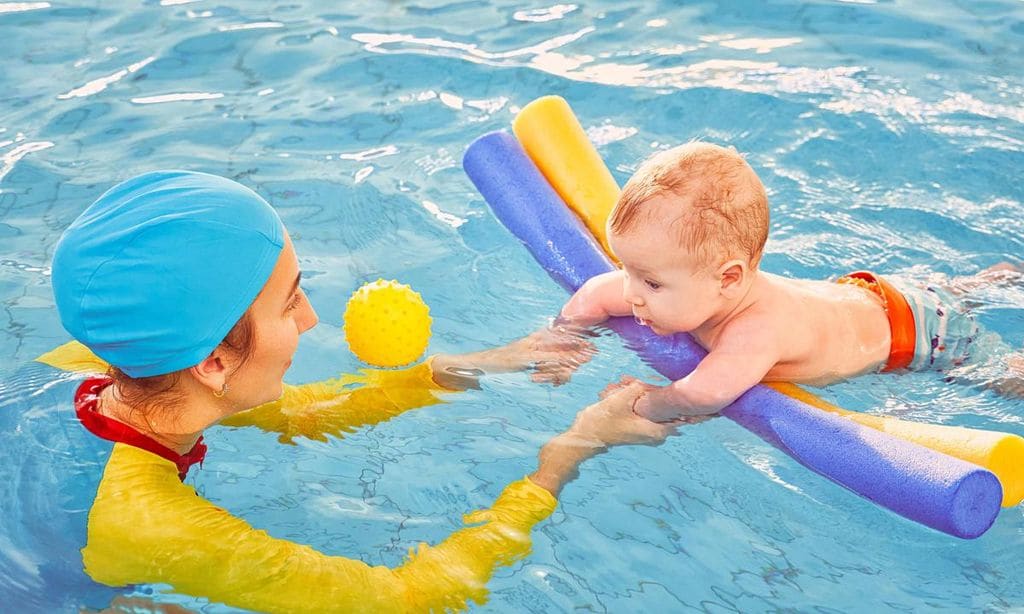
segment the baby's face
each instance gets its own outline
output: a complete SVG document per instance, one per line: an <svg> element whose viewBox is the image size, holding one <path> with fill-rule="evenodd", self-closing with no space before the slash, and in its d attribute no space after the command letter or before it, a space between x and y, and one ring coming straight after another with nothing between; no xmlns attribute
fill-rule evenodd
<svg viewBox="0 0 1024 614"><path fill-rule="evenodd" d="M621 262L627 276L623 297L631 306L635 317L657 334L664 335L680 332L691 332L710 324L722 305L721 284L709 267L701 266L695 256L680 246L674 237L661 224L645 222L624 234L610 233L609 240L612 249Z"/></svg>

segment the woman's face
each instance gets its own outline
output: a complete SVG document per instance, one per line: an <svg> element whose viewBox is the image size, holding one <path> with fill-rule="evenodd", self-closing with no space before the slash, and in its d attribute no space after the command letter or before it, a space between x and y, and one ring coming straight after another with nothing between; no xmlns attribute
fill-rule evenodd
<svg viewBox="0 0 1024 614"><path fill-rule="evenodd" d="M245 409L278 399L283 394L283 377L291 362L298 345L299 336L317 324L318 317L299 285L300 272L297 259L291 239L285 231L285 245L270 277L250 308L250 315L254 330L254 336L251 357L227 379L233 403Z"/></svg>

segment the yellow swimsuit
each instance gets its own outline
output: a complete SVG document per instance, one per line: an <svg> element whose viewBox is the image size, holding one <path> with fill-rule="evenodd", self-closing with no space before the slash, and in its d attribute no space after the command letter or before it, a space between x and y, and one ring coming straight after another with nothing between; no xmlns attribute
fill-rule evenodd
<svg viewBox="0 0 1024 614"><path fill-rule="evenodd" d="M551 514L557 502L549 492L524 479L508 485L490 509L478 511L463 517L468 525L434 547L423 545L401 566L393 569L316 551L308 546L272 537L203 498L180 480L178 465L164 457L124 443L114 443L89 514L86 546L81 550L86 573L99 583L115 586L138 583L168 583L175 591L243 608L269 612L392 612L464 609L469 601L484 603L487 593L486 585L496 566L512 563L529 553L531 527ZM386 420L412 408L441 403L428 363L403 371L367 372L361 377L350 377L297 387L289 386L280 400L233 416L221 423L234 426L250 425L281 434L282 442L299 435L319 439ZM92 373L103 373L107 366L78 343L70 343L37 359L61 369ZM356 389L345 388L353 383L364 384Z"/></svg>

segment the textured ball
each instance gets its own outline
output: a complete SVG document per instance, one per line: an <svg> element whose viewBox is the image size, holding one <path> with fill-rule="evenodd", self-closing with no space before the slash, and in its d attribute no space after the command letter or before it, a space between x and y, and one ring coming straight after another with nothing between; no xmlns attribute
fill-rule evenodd
<svg viewBox="0 0 1024 614"><path fill-rule="evenodd" d="M429 311L421 296L407 285L380 279L375 282L365 284L353 293L347 303L344 318L344 331L350 350L361 360L377 367L393 367L409 364L422 355L426 348L431 334Z"/></svg>

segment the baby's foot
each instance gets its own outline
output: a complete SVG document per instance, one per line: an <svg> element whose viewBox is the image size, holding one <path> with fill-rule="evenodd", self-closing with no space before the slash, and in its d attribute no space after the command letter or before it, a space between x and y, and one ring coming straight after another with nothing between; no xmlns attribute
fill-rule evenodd
<svg viewBox="0 0 1024 614"><path fill-rule="evenodd" d="M1008 356L1006 360L1006 368L1007 372L1005 377L1000 377L991 382L988 386L1001 395L1009 398L1024 399L1024 355L1016 353Z"/></svg>
<svg viewBox="0 0 1024 614"><path fill-rule="evenodd" d="M1002 262L985 269L978 273L977 277L989 283L1003 285L1013 282L1019 282L1024 271L1020 266L1009 262Z"/></svg>
<svg viewBox="0 0 1024 614"><path fill-rule="evenodd" d="M1021 267L1012 263L1005 261L982 270L981 275L990 272L1015 272L1019 273L1024 271Z"/></svg>
<svg viewBox="0 0 1024 614"><path fill-rule="evenodd" d="M1007 356L1007 363L1008 371L1013 375L1020 378L1024 378L1024 354L1015 353Z"/></svg>
<svg viewBox="0 0 1024 614"><path fill-rule="evenodd" d="M962 295L992 287L1011 287L1024 284L1024 268L1014 263L1004 261L984 269L970 276L951 278L948 285L942 284L956 295Z"/></svg>

